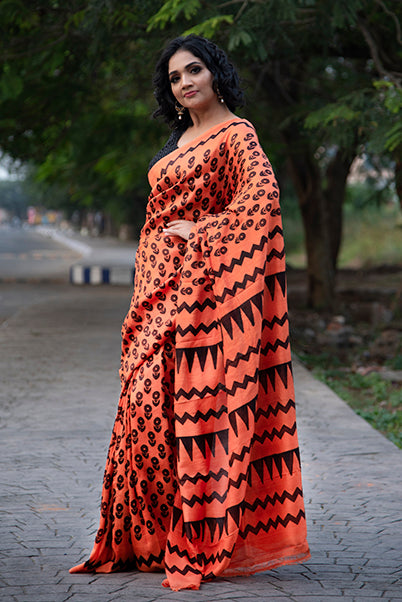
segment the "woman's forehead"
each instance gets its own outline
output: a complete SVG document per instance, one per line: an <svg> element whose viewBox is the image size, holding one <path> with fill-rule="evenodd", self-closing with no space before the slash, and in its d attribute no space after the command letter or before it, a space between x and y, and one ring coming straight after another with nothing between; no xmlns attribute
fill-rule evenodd
<svg viewBox="0 0 402 602"><path fill-rule="evenodd" d="M173 54L169 61L168 68L168 72L175 71L180 71L184 69L189 65L195 62L199 63L204 65L203 61L192 53L191 51L183 49L179 49L175 54Z"/></svg>

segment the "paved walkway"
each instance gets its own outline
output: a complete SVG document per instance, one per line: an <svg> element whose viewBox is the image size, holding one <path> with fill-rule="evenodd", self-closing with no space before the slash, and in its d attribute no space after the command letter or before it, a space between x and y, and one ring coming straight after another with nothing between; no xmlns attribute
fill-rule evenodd
<svg viewBox="0 0 402 602"><path fill-rule="evenodd" d="M21 309L0 328L1 370L1 449L0 600L23 602L111 602L230 601L311 602L339 600L402 600L401 574L402 548L401 517L402 483L401 475L402 453L361 419L324 385L318 382L300 365L295 365L299 432L302 455L306 506L312 559L305 564L285 567L248 578L222 579L203 585L200 591L171 592L161 587L162 574L123 573L110 575L69 575L68 568L86 558L91 548L98 523L98 508L103 469L119 392L118 378L120 325L129 303L130 287L76 287L62 285L36 294L32 305ZM21 296L29 294L24 285L18 285Z"/></svg>

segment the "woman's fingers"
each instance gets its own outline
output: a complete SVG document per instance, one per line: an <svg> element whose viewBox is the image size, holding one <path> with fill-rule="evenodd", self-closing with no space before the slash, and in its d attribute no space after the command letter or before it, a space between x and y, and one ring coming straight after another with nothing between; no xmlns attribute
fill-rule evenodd
<svg viewBox="0 0 402 602"><path fill-rule="evenodd" d="M163 230L164 234L171 235L179 236L184 239L188 241L191 230L194 225L194 222L186 220L172 220Z"/></svg>

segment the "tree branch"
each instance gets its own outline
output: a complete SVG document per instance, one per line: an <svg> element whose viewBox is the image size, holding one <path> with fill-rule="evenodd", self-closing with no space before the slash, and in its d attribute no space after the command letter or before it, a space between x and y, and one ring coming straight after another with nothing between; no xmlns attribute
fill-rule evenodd
<svg viewBox="0 0 402 602"><path fill-rule="evenodd" d="M399 20L395 13L389 10L382 0L375 0L375 1L384 11L387 14L392 18L395 24L397 35L397 42L401 45L402 45L402 41L401 28Z"/></svg>
<svg viewBox="0 0 402 602"><path fill-rule="evenodd" d="M382 63L379 55L379 51L375 42L371 34L365 25L360 19L358 22L358 27L362 33L365 40L369 48L372 59L376 68L378 72L383 78L387 78L394 83L397 88L401 89L401 79L392 72L386 70Z"/></svg>
<svg viewBox="0 0 402 602"><path fill-rule="evenodd" d="M32 57L32 48L28 48L28 49L22 52L16 52L8 54L6 53L3 54L3 59L4 61L22 58L27 57L25 56ZM67 34L63 33L60 37L45 45L36 49L34 53L36 54L41 53L58 44L63 41L67 38Z"/></svg>
<svg viewBox="0 0 402 602"><path fill-rule="evenodd" d="M240 17L246 8L248 4L248 0L245 0L239 10L235 17L234 21L238 21Z"/></svg>

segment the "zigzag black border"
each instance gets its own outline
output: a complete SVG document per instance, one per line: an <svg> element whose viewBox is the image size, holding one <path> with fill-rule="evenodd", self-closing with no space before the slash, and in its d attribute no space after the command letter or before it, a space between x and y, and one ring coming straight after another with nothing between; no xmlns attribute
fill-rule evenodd
<svg viewBox="0 0 402 602"><path fill-rule="evenodd" d="M288 348L290 343L290 339L289 336L283 341L278 338L275 341L272 345L269 341L261 351L262 355L266 355L269 351L276 352L279 346L283 348L283 349L287 349Z"/></svg>
<svg viewBox="0 0 402 602"><path fill-rule="evenodd" d="M285 490L280 496L276 491L272 497L267 495L263 501L257 498L253 504L245 501L243 503L243 510L249 510L253 512L259 507L265 510L268 504L274 506L276 502L282 504L287 500L295 502L298 497L303 497L303 493L301 487L296 487L293 493L291 493Z"/></svg>
<svg viewBox="0 0 402 602"><path fill-rule="evenodd" d="M213 479L218 482L222 477L228 477L228 471L222 468L218 473L214 473L211 471L205 475L198 472L196 475L192 476L186 474L182 477L178 479L180 484L180 485L184 485L188 481L194 484L201 480L206 482L210 479Z"/></svg>
<svg viewBox="0 0 402 602"><path fill-rule="evenodd" d="M229 460L229 466L232 466L235 460L239 461L243 461L246 454L250 452L252 447L255 442L262 444L267 438L272 442L275 436L282 440L285 433L293 436L296 431L296 420L291 427L286 426L288 425L283 425L279 431L275 428L270 432L266 430L261 436L254 434L250 445L243 446L241 453L233 452Z"/></svg>
<svg viewBox="0 0 402 602"><path fill-rule="evenodd" d="M214 499L222 503L227 499L228 491L227 489L221 496L218 492L213 492L209 495L205 493L200 497L195 494L189 499L185 498L182 494L181 499L182 503L193 508L196 503L202 505L205 503L210 504Z"/></svg>
<svg viewBox="0 0 402 602"><path fill-rule="evenodd" d="M193 565L198 563L204 566L211 563L220 562L225 558L231 558L233 554L234 546L231 551L225 550L225 549L220 552L207 556L204 552L197 554L197 558L191 557L190 556L187 550L180 550L177 545L171 545L169 541L167 543L167 548L170 554L176 554L180 558L188 558L189 563ZM177 565L167 565L167 570L170 572L180 572L181 574L185 574L182 570L177 567Z"/></svg>
<svg viewBox="0 0 402 602"><path fill-rule="evenodd" d="M239 258L234 257L228 265L221 263L219 270L211 270L211 274L215 277L221 277L224 271L231 273L235 265L241 266L245 258L252 259L256 251L262 252L264 247L268 242L268 236L263 235L261 238L259 243L253 243L251 247L250 251L242 251ZM265 256L264 265L268 259L269 255L266 258Z"/></svg>
<svg viewBox="0 0 402 602"><path fill-rule="evenodd" d="M182 311L186 311L191 314L197 308L200 312L204 311L207 306L209 306L213 309L216 309L216 302L208 297L201 303L197 300L193 302L190 306L187 302L183 301L177 308L177 312L179 315Z"/></svg>
<svg viewBox="0 0 402 602"><path fill-rule="evenodd" d="M251 525L247 525L243 531L239 530L239 535L242 539L246 539L249 533L256 535L262 530L266 533L272 528L277 529L279 525L281 525L286 528L290 521L295 524L299 524L302 519L305 519L305 512L301 509L295 517L289 513L283 519L278 515L274 521L271 517L265 525L261 520L254 527Z"/></svg>
<svg viewBox="0 0 402 602"><path fill-rule="evenodd" d="M259 340L256 346L250 345L245 353L239 352L236 355L234 359L227 359L225 365L225 371L230 367L237 368L238 364L243 360L248 361L251 354L258 354L260 350L261 344L261 340Z"/></svg>
<svg viewBox="0 0 402 602"><path fill-rule="evenodd" d="M210 408L205 414L199 410L193 415L186 412L181 416L175 413L175 419L183 425L186 421L190 421L195 424L200 419L206 422L212 417L219 419L222 415L227 413L228 409L226 404L221 406L221 408L217 411L212 408Z"/></svg>
<svg viewBox="0 0 402 602"><path fill-rule="evenodd" d="M252 275L246 273L245 277L244 277L243 281L236 281L230 290L227 286L223 290L222 295L216 295L216 301L222 303L228 295L235 296L237 290L245 290L247 282L254 283L257 275L261 275L265 273L265 265L262 267L256 267Z"/></svg>
<svg viewBox="0 0 402 602"><path fill-rule="evenodd" d="M276 323L280 326L284 326L284 325L288 320L288 312L285 312L282 317L282 318L277 317L279 316L274 316L274 318L270 321L264 318L262 323L262 327L263 329L267 327L271 330Z"/></svg>
<svg viewBox="0 0 402 602"><path fill-rule="evenodd" d="M206 325L203 323L196 327L191 324L184 328L181 328L180 324L176 324L176 332L183 336L184 336L190 332L194 335L200 334L198 333L202 331L206 334L209 334L214 328L218 328L218 321L214 320L210 325Z"/></svg>
<svg viewBox="0 0 402 602"><path fill-rule="evenodd" d="M286 413L288 413L290 408L296 408L294 399L289 399L286 405L283 405L280 401L274 406L269 405L267 409L262 407L258 407L255 414L255 422L261 417L269 418L270 414L276 417L279 411Z"/></svg>

